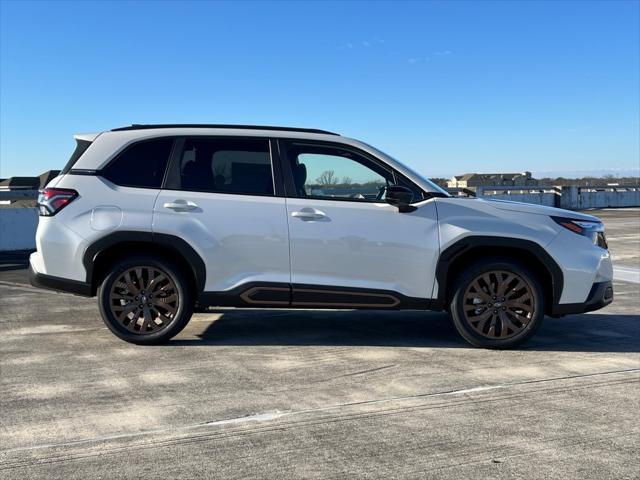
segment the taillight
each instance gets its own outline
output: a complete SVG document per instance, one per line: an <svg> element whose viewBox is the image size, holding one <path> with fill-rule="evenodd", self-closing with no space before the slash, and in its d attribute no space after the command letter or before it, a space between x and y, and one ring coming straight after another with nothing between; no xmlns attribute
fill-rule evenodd
<svg viewBox="0 0 640 480"><path fill-rule="evenodd" d="M78 192L72 189L52 188L46 188L40 191L38 198L38 207L40 216L53 216L77 197L78 197Z"/></svg>

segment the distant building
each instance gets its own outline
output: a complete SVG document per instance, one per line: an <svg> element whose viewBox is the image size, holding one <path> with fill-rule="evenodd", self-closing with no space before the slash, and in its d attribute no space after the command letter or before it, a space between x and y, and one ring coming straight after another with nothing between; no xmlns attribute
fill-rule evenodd
<svg viewBox="0 0 640 480"><path fill-rule="evenodd" d="M44 188L52 179L59 175L60 171L58 170L49 170L36 177L12 177L0 180L0 191L15 190L36 190Z"/></svg>
<svg viewBox="0 0 640 480"><path fill-rule="evenodd" d="M532 177L530 172L523 172L521 173L469 173L462 175L452 177L447 183L448 188L468 188L480 186L534 186L538 185L538 180Z"/></svg>

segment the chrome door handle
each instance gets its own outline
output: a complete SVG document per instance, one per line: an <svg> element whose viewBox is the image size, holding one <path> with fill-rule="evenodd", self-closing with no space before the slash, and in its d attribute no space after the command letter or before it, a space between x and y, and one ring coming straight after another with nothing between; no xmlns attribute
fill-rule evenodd
<svg viewBox="0 0 640 480"><path fill-rule="evenodd" d="M326 217L325 213L319 210L307 207L302 209L299 211L295 211L291 213L291 216L305 220L318 220Z"/></svg>
<svg viewBox="0 0 640 480"><path fill-rule="evenodd" d="M197 204L191 201L181 200L183 199L178 199L173 202L164 203L164 208L170 209L176 211L192 211L198 208Z"/></svg>

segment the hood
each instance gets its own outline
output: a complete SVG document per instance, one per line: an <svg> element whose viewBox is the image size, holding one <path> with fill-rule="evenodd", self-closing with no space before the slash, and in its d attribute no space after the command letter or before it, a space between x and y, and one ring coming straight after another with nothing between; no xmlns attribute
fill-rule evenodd
<svg viewBox="0 0 640 480"><path fill-rule="evenodd" d="M572 218L581 220L594 221L600 221L597 217L590 215L569 210L534 204L525 203L505 200L489 200L485 198L479 198L478 201L484 202L497 209L504 210L549 216L555 216Z"/></svg>

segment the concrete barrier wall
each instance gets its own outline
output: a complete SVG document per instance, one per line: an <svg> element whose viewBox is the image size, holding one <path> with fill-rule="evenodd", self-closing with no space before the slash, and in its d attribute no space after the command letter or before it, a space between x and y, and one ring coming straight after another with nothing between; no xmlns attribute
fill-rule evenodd
<svg viewBox="0 0 640 480"><path fill-rule="evenodd" d="M37 228L39 216L36 208L0 208L0 251L24 250L35 249L35 233Z"/></svg>
<svg viewBox="0 0 640 480"><path fill-rule="evenodd" d="M557 207L572 210L578 210L600 208L640 207L640 186L630 186L626 187L614 186L594 186L590 187L570 186L557 187L553 186L525 187L501 187L481 186L475 188L476 197L515 201ZM462 191L458 189L455 193L466 194L468 190Z"/></svg>
<svg viewBox="0 0 640 480"><path fill-rule="evenodd" d="M532 192L528 193L514 192L501 192L503 191L494 192L489 190L482 192L479 196L490 199L505 200L542 205L554 207L557 206L558 200L558 194L554 192Z"/></svg>
<svg viewBox="0 0 640 480"><path fill-rule="evenodd" d="M640 206L640 187L584 187L568 186L562 188L562 193L559 207L564 208L578 210L582 209L599 208L635 207Z"/></svg>

